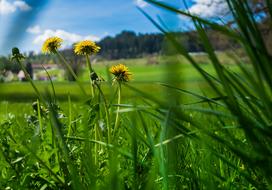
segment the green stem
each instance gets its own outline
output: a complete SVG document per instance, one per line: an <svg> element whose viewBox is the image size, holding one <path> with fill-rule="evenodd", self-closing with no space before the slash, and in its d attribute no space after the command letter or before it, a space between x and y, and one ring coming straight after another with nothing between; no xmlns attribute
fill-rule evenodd
<svg viewBox="0 0 272 190"><path fill-rule="evenodd" d="M90 60L88 55L86 55L86 62L89 69L90 75L93 71L94 72L93 68L92 68Z"/></svg>
<svg viewBox="0 0 272 190"><path fill-rule="evenodd" d="M119 106L121 102L121 82L118 82L118 100L117 105L118 103L117 107L118 106L116 111L116 115L115 124L113 130L114 131L113 135L115 135L115 131L117 130L119 123L119 114L120 106Z"/></svg>
<svg viewBox="0 0 272 190"><path fill-rule="evenodd" d="M41 64L42 67L46 73L48 77L52 88L54 100L54 104L56 104L56 93L52 79L49 73L45 67L44 68L43 64Z"/></svg>
<svg viewBox="0 0 272 190"><path fill-rule="evenodd" d="M100 135L99 134L99 130L98 132L99 128L100 112L99 110L97 113L96 122L94 127L95 133L95 141L98 141L98 139ZM95 165L97 164L98 160L97 158L99 147L96 143L95 146ZM97 100L98 98L98 103L100 103L100 96L98 93Z"/></svg>
<svg viewBox="0 0 272 190"><path fill-rule="evenodd" d="M21 62L22 61L18 60L17 61L20 65L20 66L23 71L25 75L25 76L30 83L34 90L37 95L42 102L44 103L44 101L40 93L35 85L33 81L26 70L24 66Z"/></svg>
<svg viewBox="0 0 272 190"><path fill-rule="evenodd" d="M61 55L63 54L60 54L57 50L56 53L59 58L60 58L68 70L72 75L75 79L77 83L84 95L87 95L84 89L84 88L78 79L77 75L76 75L71 67L68 63L66 59Z"/></svg>
<svg viewBox="0 0 272 190"><path fill-rule="evenodd" d="M70 136L71 134L72 120L72 108L70 95L69 93L68 100L69 114L69 121L68 128L68 132L67 136Z"/></svg>
<svg viewBox="0 0 272 190"><path fill-rule="evenodd" d="M91 76L94 71L91 65L91 63L88 55L86 55L86 62L88 69L89 67L89 72L91 87L92 98L96 97L95 96L94 85L95 84L92 80ZM99 126L98 121L96 118L96 123L94 127L95 137L95 141L99 140L98 139L98 128ZM95 165L97 164L97 160L98 148L97 144L93 145L96 147L94 147L95 151Z"/></svg>
<svg viewBox="0 0 272 190"><path fill-rule="evenodd" d="M89 73L91 85L91 90L92 96L94 99L94 86L93 82L91 78L91 75L94 71L91 65L91 63L88 55L86 55L86 62L87 66L89 69Z"/></svg>
<svg viewBox="0 0 272 190"><path fill-rule="evenodd" d="M96 143L94 149L95 147L95 166L97 163L97 156L98 152L97 149L98 151L97 145ZM95 131L95 141L98 141L97 134L97 124L96 124L94 129Z"/></svg>
<svg viewBox="0 0 272 190"><path fill-rule="evenodd" d="M96 84L98 90L104 102L104 107L106 115L106 120L108 132L108 144L112 143L111 142L111 128L110 123L109 112L108 108L109 110L109 106L106 99L104 94L102 90L101 89L100 85L98 84Z"/></svg>
<svg viewBox="0 0 272 190"><path fill-rule="evenodd" d="M41 138L43 141L43 128L41 115L40 102L41 101L37 100L37 108L38 116L40 131Z"/></svg>

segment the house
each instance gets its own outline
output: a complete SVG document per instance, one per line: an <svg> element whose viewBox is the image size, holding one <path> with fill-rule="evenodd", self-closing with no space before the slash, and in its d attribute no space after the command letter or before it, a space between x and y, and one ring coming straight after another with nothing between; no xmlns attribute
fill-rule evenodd
<svg viewBox="0 0 272 190"><path fill-rule="evenodd" d="M49 80L49 79L44 69L46 69L48 71L52 70L57 69L59 68L57 64L32 64L33 72L33 79L36 80Z"/></svg>
<svg viewBox="0 0 272 190"><path fill-rule="evenodd" d="M20 82L21 81L25 81L26 78L24 73L21 69L18 74L17 75L17 76Z"/></svg>

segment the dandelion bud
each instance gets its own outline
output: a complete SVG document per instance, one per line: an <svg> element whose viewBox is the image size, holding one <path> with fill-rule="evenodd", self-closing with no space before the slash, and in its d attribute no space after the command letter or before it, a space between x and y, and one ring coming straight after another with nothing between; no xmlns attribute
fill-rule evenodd
<svg viewBox="0 0 272 190"><path fill-rule="evenodd" d="M12 55L11 60L17 60L15 61L19 62L23 59L25 58L20 52L20 51L17 47L13 47L15 48L12 48Z"/></svg>
<svg viewBox="0 0 272 190"><path fill-rule="evenodd" d="M98 81L99 79L98 75L94 72L93 71L90 75L91 80L94 81Z"/></svg>
<svg viewBox="0 0 272 190"><path fill-rule="evenodd" d="M16 47L12 48L12 54L13 56L16 55L20 54L20 50Z"/></svg>

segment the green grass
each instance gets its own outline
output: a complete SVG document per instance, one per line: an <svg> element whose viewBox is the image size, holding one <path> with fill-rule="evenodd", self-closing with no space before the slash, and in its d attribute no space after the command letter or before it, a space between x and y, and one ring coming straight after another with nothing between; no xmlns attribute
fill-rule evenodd
<svg viewBox="0 0 272 190"><path fill-rule="evenodd" d="M196 93L206 92L208 94L212 94L210 89L199 73L187 62L182 58L169 57L159 58L160 65L146 65L147 61L146 58L109 61L103 61L94 65L96 72L106 80L112 80L107 78L108 74L108 68L112 65L122 63L128 66L133 75L132 81L129 82L130 85L148 94L157 98L162 99L172 93L177 93L173 90L168 90L168 94L164 92L168 89L160 84L162 83L166 83L171 85L178 86ZM9 114L14 114L23 118L24 116L33 112L31 104L38 99L32 87L28 82L11 82L9 83L0 83L0 99L2 100L0 104L0 112L1 120L9 117ZM86 98L82 98L82 94L78 86L75 82L61 81L63 82L53 81L57 97L61 104L63 109L67 109L68 96L77 105L86 100ZM124 103L128 103L137 101L141 102L142 97L141 97L131 89L125 87L122 94ZM35 81L35 84L41 93L45 95L47 91L53 93L49 82ZM88 81L88 71L84 70L80 78L84 85L86 91L90 96L90 85ZM199 99L189 96L183 96L181 101L185 103L197 102ZM211 64L202 64L201 67L211 74L215 75L215 72ZM104 92L108 97L110 94L111 88L107 82L102 82L102 87ZM206 56L195 56L195 58L208 61ZM231 64L227 66L233 70L237 70L237 66Z"/></svg>
<svg viewBox="0 0 272 190"><path fill-rule="evenodd" d="M140 59L120 60L114 61L100 62L94 66L97 73L105 79L107 79L108 71L107 67L115 64L122 63L126 64L131 72L133 73L133 80L128 84L142 91L145 91L152 96L156 96L162 99L165 97L165 88L160 83L167 83L183 87L184 89L191 90L195 92L199 92L202 90L209 92L207 84L189 63L184 63L161 63L158 65L146 65L146 58ZM32 112L31 103L37 100L36 94L31 85L27 82L12 82L8 83L0 83L0 98L2 101L0 105L0 112L1 118L7 118L9 113L23 116L24 114L28 114ZM54 87L59 101L62 102L62 107L66 108L65 102L67 102L69 96L74 101L79 103L85 100L82 96L82 94L78 86L75 82L62 81L64 82L54 81ZM136 99L142 99L135 92L127 88L124 89L122 95L126 104ZM45 94L47 90L53 93L49 82L45 82L35 81L35 84L41 93ZM84 83L84 87L90 96L90 85L88 81L88 72L85 70L80 80ZM106 81L102 86L105 94L108 96L111 89L108 85ZM209 64L203 64L202 67L209 72L214 74L212 66ZM198 100L191 97L183 97L183 102L192 102ZM230 65L231 68L237 68L233 65Z"/></svg>
<svg viewBox="0 0 272 190"><path fill-rule="evenodd" d="M178 189L272 189L272 137L271 125L272 121L272 94L271 59L253 16L246 1L234 0L226 0L234 17L236 26L235 30L226 26L198 17L155 0L145 1L172 12L192 18L200 40L208 56L192 56L176 41L175 37L143 11L142 12L166 37L174 47L184 58L177 56L163 57L159 65L146 66L143 59L127 60L127 64L134 75L134 81L124 84L111 84L112 80L107 78L105 66L115 64L120 61L108 62L95 65L95 70L110 82L94 86L95 93L86 96L80 95L78 87L73 83L55 83L58 98L66 101L59 102L44 90L50 87L49 83L35 83L44 96L32 109L30 103L1 102L0 139L0 189L110 189L114 190L159 189L167 190ZM240 43L247 56L249 66L244 65L243 61L236 53L236 66L225 64L229 61L221 54L215 52L207 36L204 26L217 31ZM1 95L12 100L25 96L28 101L35 98L28 84L10 83L1 85ZM87 82L86 70L80 78ZM91 86L85 82L83 88L89 91ZM272 6L266 7L272 15ZM77 101L70 100L77 97Z"/></svg>
<svg viewBox="0 0 272 190"><path fill-rule="evenodd" d="M101 61L94 64L94 68L96 72L105 78L107 75L108 70L106 68L116 64L122 63L128 66L130 71L133 73L133 81L138 82L159 82L167 80L178 81L176 82L183 81L189 82L192 81L203 81L203 78L201 76L194 68L184 57L180 56L157 56L155 58L158 64L148 65L148 58L128 59L123 60L107 61ZM193 55L194 59L201 64L201 67L209 73L214 75L215 71L212 66L207 56L208 55L203 55ZM219 57L224 63L228 67L233 68L231 69L237 71L238 67L234 65L234 61L231 56L225 53L217 53ZM81 80L88 81L88 73L86 69L81 76ZM174 72L177 76L173 75Z"/></svg>
<svg viewBox="0 0 272 190"><path fill-rule="evenodd" d="M168 57L159 58L158 56L159 64L157 65L146 65L147 58L111 61L102 61L94 65L94 69L96 70L97 74L106 80L111 80L111 78L108 79L108 68L112 65L120 63L123 63L128 66L132 74L132 81L129 83L142 90L146 89L150 89L153 94L160 94L162 90L159 83L166 82L177 84L195 92L199 92L200 89L205 90L207 84L196 70L182 58ZM35 94L30 84L26 82L12 82L10 83L1 83L0 86L1 91L0 96L1 100L20 102L29 101L34 101L36 98ZM75 82L58 81L54 81L55 90L59 100L66 101L69 94L73 100L81 99L80 98L82 94ZM39 90L44 94L47 90L51 91L51 87L49 82L34 81ZM88 71L84 69L80 76L80 80L84 83L84 87L89 94L90 92L88 78ZM209 73L215 76L215 72L211 64L202 64L201 67ZM233 70L237 70L237 66L231 64L227 66ZM108 91L107 84L104 85L107 95ZM125 94L131 95L130 91L124 91ZM196 59L200 59L200 56L196 56ZM206 60L206 58L201 58L201 60ZM219 56L225 56L224 54ZM231 60L230 58L225 60Z"/></svg>
<svg viewBox="0 0 272 190"><path fill-rule="evenodd" d="M175 108L170 112L172 106L180 105L180 102L192 102L202 100L189 95L182 95L159 84L161 82L185 89L198 93L213 94L209 86L190 65L186 64L161 65L147 66L143 64L135 65L128 65L134 75L134 80L127 84L141 91L140 93L123 85L121 103L124 104L120 111L120 122L115 135L111 132L112 138L111 143L107 144L108 140L107 131L109 127L113 129L116 112L116 95L111 93L116 91L116 86L110 87L103 85L103 91L111 104L109 108L110 120L108 127L102 100L95 99L91 102L86 103L76 83L60 82L53 82L57 95L62 101L58 103L59 109L49 103L47 108L50 112L40 110L42 114L32 109L31 102L37 99L29 83L13 83L1 84L1 96L10 102L0 102L1 145L0 164L2 171L0 187L16 189L72 189L137 189L141 187L145 189L200 189L204 187L210 189L221 189L235 187L234 189L251 188L251 185L236 168L247 168L244 162L204 133L203 135L201 129L193 128L193 124L196 120L211 133L224 136L224 130L233 133L238 139L246 139L241 131L235 131L238 122L232 117L223 119L225 126L221 129L217 127L218 123L216 116L195 111L190 108L206 109L210 107L206 103L199 107L183 106L184 112L189 115L189 121ZM42 93L51 88L48 82L35 82ZM217 157L213 150L217 150L217 154L228 155L228 160L232 164L227 164ZM201 67L209 72L215 74L210 64L206 64ZM105 68L96 65L97 72L103 74ZM75 102L68 103L68 95L74 98ZM91 88L86 81L84 87L88 92ZM218 111L223 111L228 114L226 110L219 106Z"/></svg>
<svg viewBox="0 0 272 190"><path fill-rule="evenodd" d="M100 63L94 66L97 73L107 80L107 70L105 65L111 65L121 63L119 62L125 63L133 74L133 80L128 84L142 91L144 91L148 94L157 98L162 99L168 96L165 92L166 88L161 85L161 83L167 83L187 89L195 92L206 91L206 93L210 93L210 91L207 84L201 77L192 67L192 66L186 63L181 65L175 63L155 65L146 65L145 63L146 59L133 59L129 60L120 60ZM26 82L13 82L11 83L4 83L0 84L0 98L2 101L0 104L0 113L1 119L8 118L9 114L14 114L22 118L25 115L33 112L31 105L37 98L35 92L30 84ZM60 101L63 109L67 108L66 102L67 102L69 96L75 104L79 104L87 98L82 98L82 94L78 85L74 82L62 82L54 81L54 86L58 100ZM124 88L122 95L123 97L124 103L141 102L142 98L136 93L130 89ZM49 82L43 82L35 81L35 84L39 90L41 92L45 95L46 91L50 91L52 93L51 87ZM103 82L102 88L105 94L109 96L112 89L108 86L107 82ZM184 96L181 101L185 103L195 102L199 100L189 96ZM208 63L201 66L208 72L212 72L212 67ZM89 82L83 82L85 89L90 96L90 86ZM86 70L81 79L83 81L87 81L88 74ZM177 93L173 90L168 92L171 93Z"/></svg>

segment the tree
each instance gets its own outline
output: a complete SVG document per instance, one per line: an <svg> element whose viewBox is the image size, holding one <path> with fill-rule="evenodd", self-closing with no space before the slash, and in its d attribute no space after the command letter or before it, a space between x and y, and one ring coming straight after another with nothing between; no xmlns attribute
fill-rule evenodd
<svg viewBox="0 0 272 190"><path fill-rule="evenodd" d="M32 80L33 78L33 71L32 64L29 62L27 62L26 66L26 70L29 75Z"/></svg>

